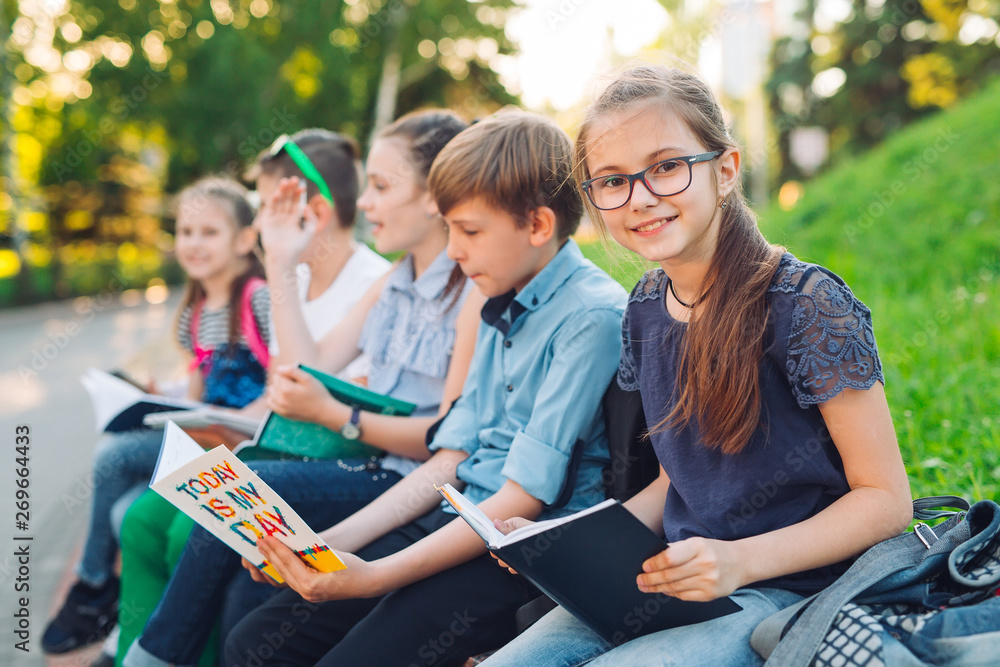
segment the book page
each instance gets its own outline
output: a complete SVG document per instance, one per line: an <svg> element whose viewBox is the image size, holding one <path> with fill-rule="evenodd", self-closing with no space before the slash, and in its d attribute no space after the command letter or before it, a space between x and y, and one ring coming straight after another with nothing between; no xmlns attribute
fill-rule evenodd
<svg viewBox="0 0 1000 667"><path fill-rule="evenodd" d="M144 396L143 392L130 384L111 375L92 368L87 370L79 379L90 396L94 408L96 425L99 433L124 409L140 400Z"/></svg>
<svg viewBox="0 0 1000 667"><path fill-rule="evenodd" d="M174 423L168 421L160 459L150 487L277 582L284 582L276 569L263 559L256 547L257 540L264 535L274 536L299 555L305 563L322 572L332 572L345 568L344 564L313 530L255 473L223 445L206 452ZM196 448L201 454L190 459Z"/></svg>
<svg viewBox="0 0 1000 667"><path fill-rule="evenodd" d="M260 426L260 419L232 413L208 407L184 411L171 411L146 414L143 421L146 426L155 427L163 427L167 421L172 421L183 428L204 428L214 426L223 426L245 434L254 434Z"/></svg>
<svg viewBox="0 0 1000 667"><path fill-rule="evenodd" d="M506 537L493 525L493 521L461 493L450 484L446 483L442 486L435 485L435 488L444 498L490 547L496 547Z"/></svg>
<svg viewBox="0 0 1000 667"><path fill-rule="evenodd" d="M105 431L109 424L118 416L132 406L143 402L155 405L169 406L178 409L189 409L203 406L204 404L184 399L171 398L143 392L131 384L108 373L90 367L79 379L91 398L94 410L96 429L98 433Z"/></svg>
<svg viewBox="0 0 1000 667"><path fill-rule="evenodd" d="M605 508L618 502L614 499L608 499L598 504L567 516L543 521L535 522L530 525L519 528L502 537L497 546L506 546L539 534Z"/></svg>

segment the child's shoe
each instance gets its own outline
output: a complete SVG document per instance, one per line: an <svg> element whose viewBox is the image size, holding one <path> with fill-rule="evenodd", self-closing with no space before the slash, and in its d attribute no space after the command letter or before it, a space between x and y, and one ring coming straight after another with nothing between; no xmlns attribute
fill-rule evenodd
<svg viewBox="0 0 1000 667"><path fill-rule="evenodd" d="M45 630L42 640L42 651L51 654L61 654L103 640L113 628L117 620L119 585L118 578L112 577L102 586L96 589L78 580L72 587L61 609Z"/></svg>

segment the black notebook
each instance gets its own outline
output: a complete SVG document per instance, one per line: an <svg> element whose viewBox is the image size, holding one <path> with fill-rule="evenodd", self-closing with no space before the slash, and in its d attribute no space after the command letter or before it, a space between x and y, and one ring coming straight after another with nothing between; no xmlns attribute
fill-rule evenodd
<svg viewBox="0 0 1000 667"><path fill-rule="evenodd" d="M570 516L539 522L504 535L494 527L492 521L451 485L437 488L441 494L485 541L489 549L555 601L609 641L616 645L652 632L701 622L739 611L742 607L727 597L707 602L688 602L662 594L643 593L637 588L636 577L642 570L642 562L665 549L666 543L615 500L609 500Z"/></svg>

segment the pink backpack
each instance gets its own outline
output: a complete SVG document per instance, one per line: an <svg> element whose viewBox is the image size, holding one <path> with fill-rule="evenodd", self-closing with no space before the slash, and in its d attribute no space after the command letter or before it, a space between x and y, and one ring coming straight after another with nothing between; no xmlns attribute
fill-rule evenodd
<svg viewBox="0 0 1000 667"><path fill-rule="evenodd" d="M252 306L252 298L255 291L261 286L267 283L262 279L257 277L252 277L247 282L244 287L241 299L241 332L250 350L260 362L262 367L267 369L269 364L269 351L259 330ZM211 355L212 349L203 348L198 344L197 337L203 301L195 306L190 326L191 330L192 347L195 355L188 370L192 371L200 367L205 360Z"/></svg>

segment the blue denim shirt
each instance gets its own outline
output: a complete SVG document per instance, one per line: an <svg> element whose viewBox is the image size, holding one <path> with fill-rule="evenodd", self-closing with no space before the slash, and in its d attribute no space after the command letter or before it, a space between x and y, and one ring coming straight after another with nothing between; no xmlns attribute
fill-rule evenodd
<svg viewBox="0 0 1000 667"><path fill-rule="evenodd" d="M549 505L558 498L567 479L571 452L577 440L583 440L583 454L571 499L562 508L546 508L540 518L550 518L578 511L605 499L600 473L609 460L601 399L615 372L621 347L620 326L627 295L617 283L584 257L575 242L569 239L554 257L521 291L488 300L484 307L473 360L462 395L440 427L430 447L463 450L470 456L458 466L457 476L468 484L463 493L477 504L498 491L508 479L517 483L528 493Z"/></svg>
<svg viewBox="0 0 1000 667"><path fill-rule="evenodd" d="M412 416L429 416L438 413L455 339L455 322L472 284L466 280L458 295L441 298L455 264L443 251L415 281L412 256L406 256L392 271L377 301L370 310L363 326L358 347L371 358L371 365L368 377L368 389L413 403L417 406Z"/></svg>

